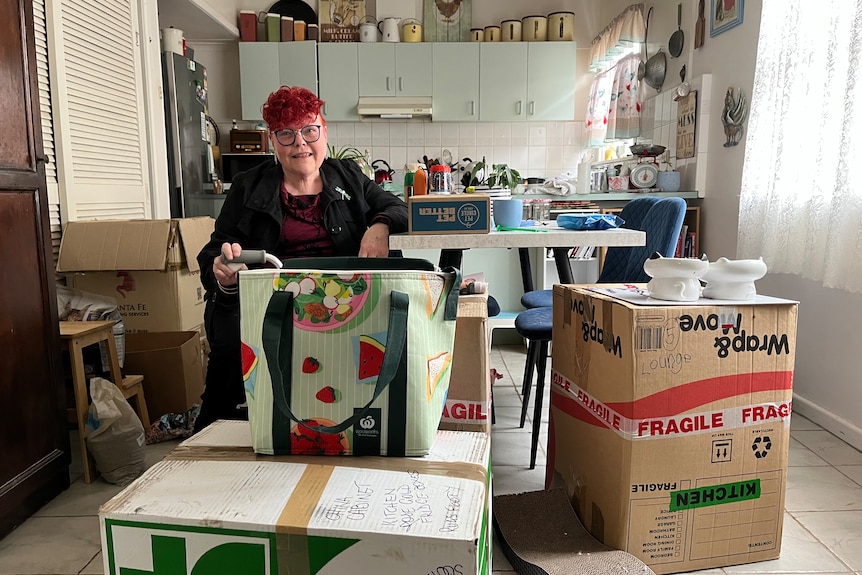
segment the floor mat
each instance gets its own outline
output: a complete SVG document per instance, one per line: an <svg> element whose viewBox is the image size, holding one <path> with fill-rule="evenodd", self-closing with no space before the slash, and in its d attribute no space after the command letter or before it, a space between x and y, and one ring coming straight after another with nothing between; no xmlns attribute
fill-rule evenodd
<svg viewBox="0 0 862 575"><path fill-rule="evenodd" d="M656 575L647 565L629 553L612 549L595 540L582 525L570 504L566 493L560 489L546 491L536 491L513 495L495 496L493 500L493 521L500 548L513 567L522 575L617 575L625 573L632 575Z"/></svg>

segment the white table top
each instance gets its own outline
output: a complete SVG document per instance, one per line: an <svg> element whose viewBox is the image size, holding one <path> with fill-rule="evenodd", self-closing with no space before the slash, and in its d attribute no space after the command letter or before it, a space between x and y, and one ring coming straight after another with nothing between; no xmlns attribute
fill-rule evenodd
<svg viewBox="0 0 862 575"><path fill-rule="evenodd" d="M545 229L545 232L522 231L492 231L487 234L432 234L412 235L405 233L390 235L390 249L458 249L481 248L571 247L584 245L601 246L640 246L646 243L645 232L626 229L588 230L572 230L560 228L554 224L536 229Z"/></svg>

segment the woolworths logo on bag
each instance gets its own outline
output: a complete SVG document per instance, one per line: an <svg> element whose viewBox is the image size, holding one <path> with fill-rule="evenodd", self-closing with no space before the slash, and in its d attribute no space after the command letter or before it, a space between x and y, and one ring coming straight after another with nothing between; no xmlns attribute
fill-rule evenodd
<svg viewBox="0 0 862 575"><path fill-rule="evenodd" d="M275 553L274 534L246 531L219 530L179 526L164 526L131 522L106 520L106 533L110 575L237 575L268 575L274 572Z"/></svg>

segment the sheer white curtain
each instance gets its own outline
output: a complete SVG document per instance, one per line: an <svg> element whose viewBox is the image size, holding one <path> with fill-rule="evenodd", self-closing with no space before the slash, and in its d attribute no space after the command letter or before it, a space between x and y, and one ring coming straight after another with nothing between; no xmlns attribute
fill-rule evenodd
<svg viewBox="0 0 862 575"><path fill-rule="evenodd" d="M763 257L771 272L794 274L821 282L825 286L862 293L862 172L854 158L862 145L862 0L819 0L815 2L788 2L784 0L764 0L743 172L740 205L738 255L743 258Z"/></svg>

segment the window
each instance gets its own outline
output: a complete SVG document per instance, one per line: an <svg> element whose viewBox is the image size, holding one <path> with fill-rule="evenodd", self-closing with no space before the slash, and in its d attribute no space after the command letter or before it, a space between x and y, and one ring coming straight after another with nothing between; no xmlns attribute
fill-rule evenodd
<svg viewBox="0 0 862 575"><path fill-rule="evenodd" d="M744 258L763 257L772 273L793 274L821 282L824 286L862 293L862 258L858 257L862 242L862 180L852 167L862 132L862 94L858 63L862 57L862 0L825 0L817 3L766 1L763 6L753 93L751 99L740 200L738 256Z"/></svg>

